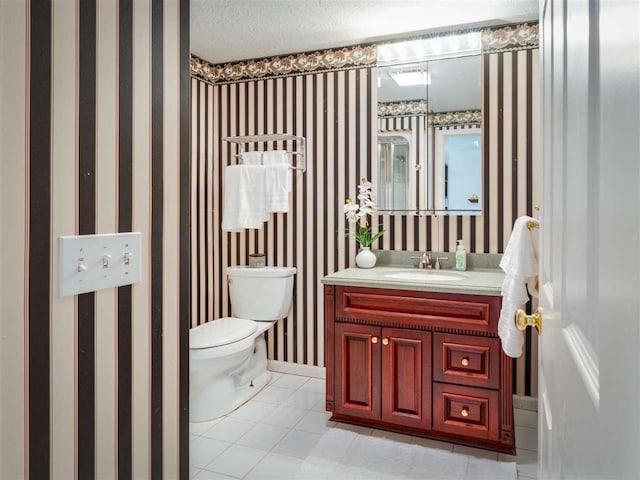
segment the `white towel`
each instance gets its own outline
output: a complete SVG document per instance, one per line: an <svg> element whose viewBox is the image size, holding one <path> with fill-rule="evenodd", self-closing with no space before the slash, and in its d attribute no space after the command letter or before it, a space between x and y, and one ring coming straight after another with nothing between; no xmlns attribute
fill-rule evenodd
<svg viewBox="0 0 640 480"><path fill-rule="evenodd" d="M274 165L287 164L289 163L287 157L287 151L281 150L272 150L268 151L264 151L262 155L262 165Z"/></svg>
<svg viewBox="0 0 640 480"><path fill-rule="evenodd" d="M263 151L250 151L248 152L243 152L241 155L242 160L242 164L247 165L262 165L262 157Z"/></svg>
<svg viewBox="0 0 640 480"><path fill-rule="evenodd" d="M280 164L274 165L263 166L266 170L266 208L268 212L278 212L287 213L289 210L289 196L291 181L291 170L289 164Z"/></svg>
<svg viewBox="0 0 640 480"><path fill-rule="evenodd" d="M289 191L291 193L292 177L286 150L269 150L263 152L262 161L268 170L267 175L267 212L280 212L287 213L289 210Z"/></svg>
<svg viewBox="0 0 640 480"><path fill-rule="evenodd" d="M265 200L266 196L266 167L258 165L234 165L225 167L224 199L223 210L222 231L237 231L248 228L260 229L269 218L266 208Z"/></svg>
<svg viewBox="0 0 640 480"><path fill-rule="evenodd" d="M498 332L501 339L503 351L509 356L516 358L522 355L523 335L515 326L514 320L515 312L528 301L528 292L533 296L538 297L538 248L539 228L528 229L527 223L532 222L539 225L538 220L527 216L522 216L517 219L514 225L512 233L500 263L501 267L505 273L505 277L502 287L503 302L498 327Z"/></svg>

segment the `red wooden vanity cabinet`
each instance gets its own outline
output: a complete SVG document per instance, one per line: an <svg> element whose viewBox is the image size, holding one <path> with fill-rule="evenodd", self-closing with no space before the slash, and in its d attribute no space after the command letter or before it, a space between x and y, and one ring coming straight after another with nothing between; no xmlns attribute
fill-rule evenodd
<svg viewBox="0 0 640 480"><path fill-rule="evenodd" d="M515 453L512 395L512 360L502 352L496 332L502 297L343 286L325 285L326 343L327 382L326 389L326 409L333 413L332 420L359 424L509 453Z"/></svg>

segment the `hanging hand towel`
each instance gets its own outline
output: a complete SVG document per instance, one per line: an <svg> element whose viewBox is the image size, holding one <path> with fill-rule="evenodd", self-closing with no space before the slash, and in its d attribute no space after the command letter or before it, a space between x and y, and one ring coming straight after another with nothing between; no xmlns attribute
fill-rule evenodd
<svg viewBox="0 0 640 480"><path fill-rule="evenodd" d="M250 151L248 152L243 152L241 155L243 165L262 165L262 157L263 151Z"/></svg>
<svg viewBox="0 0 640 480"><path fill-rule="evenodd" d="M269 217L265 206L266 190L266 167L258 165L234 165L225 167L224 199L223 210L222 231L237 231L248 228L258 229L262 228L263 224Z"/></svg>
<svg viewBox="0 0 640 480"><path fill-rule="evenodd" d="M287 157L287 152L283 150L269 150L263 152L262 159L263 165L276 165L287 164L289 163Z"/></svg>
<svg viewBox="0 0 640 480"><path fill-rule="evenodd" d="M290 174L291 170L289 165L271 165L263 167L266 169L266 206L267 212L278 212L287 213L289 209Z"/></svg>
<svg viewBox="0 0 640 480"><path fill-rule="evenodd" d="M502 287L503 302L498 327L498 333L501 339L503 351L509 356L516 358L522 355L523 335L515 326L514 320L515 312L528 301L527 291L534 296L538 296L537 288L538 266L538 228L529 229L527 223L532 222L538 225L538 220L527 216L522 216L517 219L514 225L512 233L499 266L505 271L505 277Z"/></svg>
<svg viewBox="0 0 640 480"><path fill-rule="evenodd" d="M288 160L287 152L283 150L273 150L263 152L262 158L263 164L267 169L267 176L266 199L268 212L278 212L287 213L289 210L289 193L291 190L291 169Z"/></svg>

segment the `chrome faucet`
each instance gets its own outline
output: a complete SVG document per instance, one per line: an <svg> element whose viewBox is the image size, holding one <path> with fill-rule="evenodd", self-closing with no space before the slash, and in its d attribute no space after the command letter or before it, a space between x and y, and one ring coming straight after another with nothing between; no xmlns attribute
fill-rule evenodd
<svg viewBox="0 0 640 480"><path fill-rule="evenodd" d="M419 254L421 255L410 257L413 259L419 259L418 263L417 268L423 269L425 268L430 269L432 268L431 261L431 253L429 252L423 252Z"/></svg>

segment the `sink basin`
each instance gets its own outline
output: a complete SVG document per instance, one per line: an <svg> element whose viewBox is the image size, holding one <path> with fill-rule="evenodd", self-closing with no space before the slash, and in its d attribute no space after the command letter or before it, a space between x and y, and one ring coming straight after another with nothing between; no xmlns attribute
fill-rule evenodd
<svg viewBox="0 0 640 480"><path fill-rule="evenodd" d="M404 281L429 282L453 282L460 281L466 278L464 275L458 273L437 271L421 270L418 271L412 270L406 271L397 271L386 273L382 276L389 279Z"/></svg>

